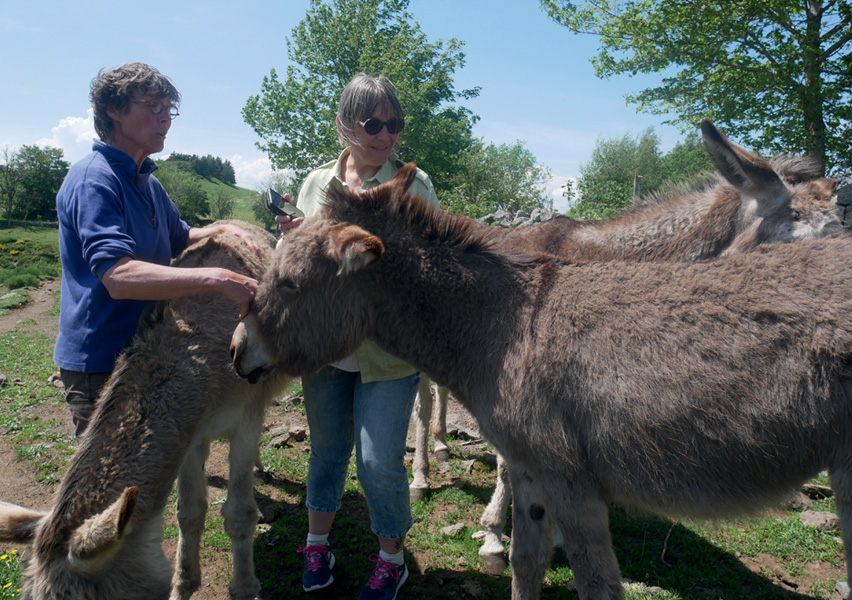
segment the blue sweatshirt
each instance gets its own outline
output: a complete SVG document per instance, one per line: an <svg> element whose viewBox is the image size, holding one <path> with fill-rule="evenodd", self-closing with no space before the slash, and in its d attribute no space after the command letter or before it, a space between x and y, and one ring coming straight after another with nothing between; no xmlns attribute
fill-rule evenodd
<svg viewBox="0 0 852 600"><path fill-rule="evenodd" d="M93 152L71 167L57 195L61 263L63 268L59 333L54 352L55 363L66 370L89 372L108 372L112 370L117 356L132 338L147 301L112 299L101 280L105 272L123 257L165 265L186 247L189 225L180 219L177 209L158 180L151 173L158 168L152 160L146 159L138 173L135 161L123 151L99 141L94 141Z"/></svg>

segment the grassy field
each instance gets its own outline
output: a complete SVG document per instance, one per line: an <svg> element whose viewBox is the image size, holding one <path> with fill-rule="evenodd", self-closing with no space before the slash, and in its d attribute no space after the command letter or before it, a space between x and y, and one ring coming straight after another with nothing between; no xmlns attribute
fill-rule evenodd
<svg viewBox="0 0 852 600"><path fill-rule="evenodd" d="M233 218L259 225L251 210L251 206L259 195L259 192L223 183L217 180L201 178L202 189L207 193L208 198L212 198L215 194L221 193L235 199L235 209Z"/></svg>
<svg viewBox="0 0 852 600"><path fill-rule="evenodd" d="M8 227L0 226L0 315L5 314L10 309L20 306L25 303L29 296L29 289L36 287L45 279L55 279L60 276L58 238L57 229L36 227Z"/></svg>
<svg viewBox="0 0 852 600"><path fill-rule="evenodd" d="M757 518L711 522L663 519L611 509L611 528L623 576L634 583L627 586L627 600L647 599L838 598L834 588L838 579L845 579L843 553L837 531L819 531L801 524L801 510L776 510ZM412 600L509 598L511 566L497 577L480 573L479 541L473 538L481 514L491 494L495 475L488 445L451 438L451 458L448 463L432 463L432 490L426 500L412 504L415 524L406 542L412 576L399 597ZM61 479L75 447L61 391L51 383L53 338L45 329L46 322L27 321L0 335L0 372L15 384L0 387L0 441L14 450L14 459L28 474L32 486L48 496ZM261 440L262 459L268 473L255 485L257 503L277 516L258 528L254 546L257 572L267 600L301 597L301 561L294 549L302 545L306 526L305 486L310 439L279 449L269 447L270 433ZM317 599L355 597L371 567L366 556L376 551L364 497L352 469L346 485L344 505L335 527L334 545L338 561L333 589L313 595ZM38 264L34 277L44 280L50 267L56 269L56 229L0 229L0 258L4 274ZM223 532L217 506L224 500L223 471L210 475L211 504L202 552L204 572L212 587L196 596L204 600L222 597L230 577L230 542ZM556 552L541 595L546 599L578 597L571 587L573 575L565 559ZM0 600L19 596L21 550L0 546ZM304 409L298 398L280 402L269 410L268 423L304 423ZM173 501L166 514L165 545L173 548L177 535ZM210 469L224 462L228 447L218 442L211 453ZM833 498L816 501L811 510L835 512ZM462 524L459 531L449 536L441 530L453 524ZM57 307L53 306L43 319L56 319ZM3 287L0 296L16 291Z"/></svg>

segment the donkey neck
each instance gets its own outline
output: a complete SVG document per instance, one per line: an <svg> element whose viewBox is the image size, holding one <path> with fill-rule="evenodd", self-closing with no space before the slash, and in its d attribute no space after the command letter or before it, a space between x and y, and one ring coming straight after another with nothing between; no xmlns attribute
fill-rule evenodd
<svg viewBox="0 0 852 600"><path fill-rule="evenodd" d="M656 260L694 260L715 257L722 253L755 216L749 216L740 196L732 186L718 184L705 190L676 194L637 208L618 217L578 230L577 234L565 242L563 256L576 255L605 259Z"/></svg>
<svg viewBox="0 0 852 600"><path fill-rule="evenodd" d="M402 235L383 239L386 248L385 255L372 274L366 290L375 309L368 336L392 354L398 356L426 373L429 377L463 395L465 390L477 391L491 387L496 380L503 361L502 356L518 338L516 330L529 313L527 283L522 270L520 276L507 257L490 251L468 252L466 248L448 246L444 240ZM483 357L483 348L487 348L488 356Z"/></svg>

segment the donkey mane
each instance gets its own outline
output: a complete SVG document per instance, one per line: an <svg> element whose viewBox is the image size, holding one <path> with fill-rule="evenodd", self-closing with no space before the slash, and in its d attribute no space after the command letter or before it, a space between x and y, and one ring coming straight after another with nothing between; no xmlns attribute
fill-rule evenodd
<svg viewBox="0 0 852 600"><path fill-rule="evenodd" d="M771 166L784 181L789 184L797 184L812 180L822 176L823 168L820 162L811 156L803 156L781 155L775 157L769 161Z"/></svg>
<svg viewBox="0 0 852 600"><path fill-rule="evenodd" d="M425 240L441 239L446 245L462 250L485 251L491 250L495 237L493 229L469 217L452 214L429 205L426 201L408 191L416 171L416 164L408 163L398 171L392 180L363 193L330 186L326 192L325 215L336 221L348 221L354 213L360 215L362 220L365 214L369 215L369 227L376 231L392 231L403 224L405 232L416 228Z"/></svg>

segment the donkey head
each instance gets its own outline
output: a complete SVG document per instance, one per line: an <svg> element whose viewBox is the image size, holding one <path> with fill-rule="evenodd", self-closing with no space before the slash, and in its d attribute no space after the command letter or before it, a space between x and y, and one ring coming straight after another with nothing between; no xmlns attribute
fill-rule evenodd
<svg viewBox="0 0 852 600"><path fill-rule="evenodd" d="M821 168L809 159L783 157L769 161L734 144L707 119L701 123L702 135L709 157L721 175L745 197L754 200L753 212L756 219L751 228L751 235L743 236L730 250L744 249L760 243L801 239L826 236L844 230L832 197L838 183L836 179L819 176Z"/></svg>
<svg viewBox="0 0 852 600"><path fill-rule="evenodd" d="M33 542L34 548L26 563L21 598L45 600L72 598L83 600L107 600L112 598L145 599L168 598L170 585L170 566L159 544L159 536L154 536L153 544L143 543L128 544L130 518L136 505L138 491L137 487L128 487L118 499L101 512L92 516L68 534L52 526L53 513L34 511L6 503L0 503L0 541Z"/></svg>

